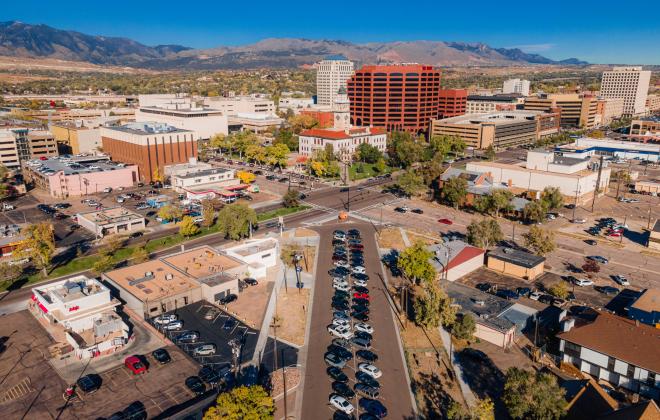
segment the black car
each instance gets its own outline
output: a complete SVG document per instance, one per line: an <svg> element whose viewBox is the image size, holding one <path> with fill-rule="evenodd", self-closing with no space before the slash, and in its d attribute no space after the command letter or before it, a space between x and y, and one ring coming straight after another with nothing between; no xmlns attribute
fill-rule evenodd
<svg viewBox="0 0 660 420"><path fill-rule="evenodd" d="M349 350L344 347L333 344L332 344L327 347L327 351L334 353L339 357L347 361L352 360L353 356L353 353Z"/></svg>
<svg viewBox="0 0 660 420"><path fill-rule="evenodd" d="M401 207L397 207L393 210L400 213L406 213L407 211L407 210Z"/></svg>
<svg viewBox="0 0 660 420"><path fill-rule="evenodd" d="M252 278L246 278L242 280L247 284L251 286L255 286L258 285L258 281L256 279Z"/></svg>
<svg viewBox="0 0 660 420"><path fill-rule="evenodd" d="M516 293L520 296L528 296L531 292L532 291L531 288L527 287L517 287L516 289Z"/></svg>
<svg viewBox="0 0 660 420"><path fill-rule="evenodd" d="M606 295L617 295L620 291L616 288L611 286L594 286L594 289Z"/></svg>
<svg viewBox="0 0 660 420"><path fill-rule="evenodd" d="M349 308L347 303L345 302L332 302L331 305L332 308L337 310L344 311L348 310Z"/></svg>
<svg viewBox="0 0 660 420"><path fill-rule="evenodd" d="M344 296L334 296L331 298L331 302L335 304L344 304L348 305L348 297Z"/></svg>
<svg viewBox="0 0 660 420"><path fill-rule="evenodd" d="M86 394L90 394L95 392L101 387L102 381L101 377L96 374L88 374L78 379L77 383L77 389L81 391Z"/></svg>
<svg viewBox="0 0 660 420"><path fill-rule="evenodd" d="M354 334L355 337L360 338L365 340L370 341L373 339L373 336L370 334L366 332L360 331L356 331Z"/></svg>
<svg viewBox="0 0 660 420"><path fill-rule="evenodd" d="M597 241L593 240L585 240L584 242L589 245L593 246L597 245Z"/></svg>
<svg viewBox="0 0 660 420"><path fill-rule="evenodd" d="M334 381L346 383L349 379L348 377L341 369L334 367L331 366L326 369L326 372Z"/></svg>
<svg viewBox="0 0 660 420"><path fill-rule="evenodd" d="M380 387L380 383L368 374L364 372L360 371L358 371L355 376L357 381L373 388L379 389Z"/></svg>
<svg viewBox="0 0 660 420"><path fill-rule="evenodd" d="M545 304L552 304L553 300L554 302L554 297L550 295L544 294L539 297L538 301Z"/></svg>
<svg viewBox="0 0 660 420"><path fill-rule="evenodd" d="M347 349L351 346L351 342L349 340L342 338L334 338L332 341L332 345L335 345L340 347L347 348Z"/></svg>
<svg viewBox="0 0 660 420"><path fill-rule="evenodd" d="M359 236L360 235L360 231L356 229L351 229L349 230L348 230L347 234L350 235L355 235Z"/></svg>
<svg viewBox="0 0 660 420"><path fill-rule="evenodd" d="M79 229L81 226L77 224L73 224L70 226L70 230L73 231Z"/></svg>
<svg viewBox="0 0 660 420"><path fill-rule="evenodd" d="M167 350L163 348L159 348L159 349L152 351L152 355L156 361L157 360L160 364L166 364L170 362L171 362L171 358Z"/></svg>
<svg viewBox="0 0 660 420"><path fill-rule="evenodd" d="M132 238L138 238L143 236L143 232L134 232L132 233L131 233L129 237Z"/></svg>
<svg viewBox="0 0 660 420"><path fill-rule="evenodd" d="M256 170L252 173L255 173L253 174L259 176L263 175L263 172L260 170Z"/></svg>
<svg viewBox="0 0 660 420"><path fill-rule="evenodd" d="M276 179L276 176L272 175L267 175L266 178L267 180L271 180L271 181Z"/></svg>
<svg viewBox="0 0 660 420"><path fill-rule="evenodd" d="M378 389L367 385L362 383L358 383L354 385L354 389L357 393L366 397L374 399L374 398L378 398L380 394Z"/></svg>
<svg viewBox="0 0 660 420"><path fill-rule="evenodd" d="M206 390L206 386L198 376L190 376L185 380L185 384L187 388L197 395L202 395Z"/></svg>
<svg viewBox="0 0 660 420"><path fill-rule="evenodd" d="M333 391L338 394L348 399L351 399L355 397L355 393L345 382L334 381L331 386Z"/></svg>
<svg viewBox="0 0 660 420"><path fill-rule="evenodd" d="M367 398L360 398L359 402L359 406L366 411L371 414L379 418L387 417L387 409L380 401Z"/></svg>
<svg viewBox="0 0 660 420"><path fill-rule="evenodd" d="M475 286L478 290L486 292L488 292L491 288L492 287L490 283L480 283Z"/></svg>
<svg viewBox="0 0 660 420"><path fill-rule="evenodd" d="M335 290L333 298L344 298L348 299L350 296L351 295L347 292L339 290Z"/></svg>
<svg viewBox="0 0 660 420"><path fill-rule="evenodd" d="M362 349L367 349L371 348L371 341L366 339L357 337L353 337L351 340L352 346L361 348Z"/></svg>
<svg viewBox="0 0 660 420"><path fill-rule="evenodd" d="M198 373L198 377L204 382L209 384L213 386L221 382L221 378L219 374L210 366L205 365L200 369Z"/></svg>
<svg viewBox="0 0 660 420"><path fill-rule="evenodd" d="M423 214L423 210L418 208L414 208L416 209L412 209L411 212L417 214Z"/></svg>
<svg viewBox="0 0 660 420"><path fill-rule="evenodd" d="M122 413L123 415L123 419L128 420L139 420L146 419L147 417L146 407L144 405L141 401L135 401L129 405Z"/></svg>
<svg viewBox="0 0 660 420"><path fill-rule="evenodd" d="M370 320L369 319L368 315L363 312L351 312L351 317L352 317L357 320L363 322L367 322Z"/></svg>
<svg viewBox="0 0 660 420"><path fill-rule="evenodd" d="M353 290L356 292L360 293L364 293L368 294L369 293L369 289L365 287L361 286L353 286Z"/></svg>
<svg viewBox="0 0 660 420"><path fill-rule="evenodd" d="M367 281L369 280L369 276L367 274L353 273L352 272L351 276L353 279Z"/></svg>
<svg viewBox="0 0 660 420"><path fill-rule="evenodd" d="M355 418L353 415L349 415L343 412L336 410L338 411L334 411L333 415L332 420L355 420Z"/></svg>
<svg viewBox="0 0 660 420"><path fill-rule="evenodd" d="M343 188L342 189L341 187L340 192L348 192L349 190L349 188L345 187Z"/></svg>
<svg viewBox="0 0 660 420"><path fill-rule="evenodd" d="M219 300L218 302L223 305L226 305L238 299L237 295L233 294L230 294L220 299Z"/></svg>
<svg viewBox="0 0 660 420"><path fill-rule="evenodd" d="M357 297L352 299L352 303L355 305L361 305L359 306L369 307L370 303L368 299L362 298L357 298Z"/></svg>
<svg viewBox="0 0 660 420"><path fill-rule="evenodd" d="M371 363L375 362L378 360L378 356L374 352L367 350L357 350L356 355L361 359Z"/></svg>
<svg viewBox="0 0 660 420"><path fill-rule="evenodd" d="M351 310L355 312L369 314L369 308L363 305L359 304L354 304L351 306Z"/></svg>

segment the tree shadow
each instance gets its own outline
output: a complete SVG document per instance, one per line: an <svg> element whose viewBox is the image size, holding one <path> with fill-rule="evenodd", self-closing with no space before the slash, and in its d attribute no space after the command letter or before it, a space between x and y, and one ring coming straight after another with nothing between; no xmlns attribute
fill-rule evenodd
<svg viewBox="0 0 660 420"><path fill-rule="evenodd" d="M470 348L466 348L457 354L462 367L463 378L475 395L481 399L489 398L494 402L495 408L495 418L508 418L507 410L501 399L503 393L505 380L505 375L484 352Z"/></svg>
<svg viewBox="0 0 660 420"><path fill-rule="evenodd" d="M423 397L424 407L420 413L422 418L435 419L447 418L447 410L453 400L449 394L445 391L441 385L441 377L436 373L427 373L421 372L418 379L411 380L411 387L415 395Z"/></svg>

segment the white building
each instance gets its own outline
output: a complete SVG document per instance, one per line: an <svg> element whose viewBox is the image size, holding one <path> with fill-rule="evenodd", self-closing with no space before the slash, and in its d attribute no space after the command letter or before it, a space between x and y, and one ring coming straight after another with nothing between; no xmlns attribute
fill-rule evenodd
<svg viewBox="0 0 660 420"><path fill-rule="evenodd" d="M290 109L296 113L304 109L308 109L314 106L314 102L313 98L309 97L301 97L292 93L288 93L283 92L279 100L278 105L279 110L286 110Z"/></svg>
<svg viewBox="0 0 660 420"><path fill-rule="evenodd" d="M230 115L228 119L232 130L239 129L252 131L256 133L266 131L271 128L279 128L285 121L274 113L254 112L249 113L241 112L234 115Z"/></svg>
<svg viewBox="0 0 660 420"><path fill-rule="evenodd" d="M344 56L339 55L327 57L316 65L317 73L317 103L320 105L331 106L334 102L335 96L340 88L347 89L347 80L354 74L354 64Z"/></svg>
<svg viewBox="0 0 660 420"><path fill-rule="evenodd" d="M265 238L261 239L248 240L239 245L221 249L229 256L238 259L244 262L249 266L249 270L252 276L259 278L266 277L268 268L274 267L278 264L280 251L278 241L272 238Z"/></svg>
<svg viewBox="0 0 660 420"><path fill-rule="evenodd" d="M122 207L115 207L101 210L97 210L86 212L76 214L77 223L84 228L91 232L97 237L102 237L113 234L126 234L132 232L144 230L146 226L145 219L142 215Z"/></svg>
<svg viewBox="0 0 660 420"><path fill-rule="evenodd" d="M228 134L228 120L223 111L213 109L194 106L191 104L167 104L156 107L142 107L135 112L135 117L137 122L154 122L167 124L174 127L191 131L195 133L195 139L200 140L206 140L212 137L216 134Z"/></svg>
<svg viewBox="0 0 660 420"><path fill-rule="evenodd" d="M224 168L212 168L203 169L197 168L192 168L188 170L181 170L171 176L171 184L175 190L180 193L202 190L222 188L234 185L238 185L241 181L236 178L234 169Z"/></svg>
<svg viewBox="0 0 660 420"><path fill-rule="evenodd" d="M597 162L590 162L590 159L580 159L556 155L552 152L542 151L528 151L527 162L519 164L509 164L494 162L468 162L465 170L469 171L488 174L493 180L494 186L503 186L511 189L515 192L525 192L537 196L547 187L558 187L564 198L564 202L571 203L584 204L593 199L598 177L598 167ZM604 194L608 190L611 172L611 168L603 167L599 185L599 195Z"/></svg>
<svg viewBox="0 0 660 420"><path fill-rule="evenodd" d="M343 161L347 162L351 161L359 145L363 143L367 143L378 148L383 154L386 150L386 142L387 136L385 130L381 128L365 127L354 127L342 130L332 129L312 129L301 132L299 136L299 153L302 155L312 157L317 150L324 150L327 144L332 146L335 154Z"/></svg>
<svg viewBox="0 0 660 420"><path fill-rule="evenodd" d="M255 94L251 95L244 95L221 97L203 97L204 105L223 112L226 116L235 116L239 114L275 114L276 107L273 101L264 95Z"/></svg>
<svg viewBox="0 0 660 420"><path fill-rule="evenodd" d="M484 256L485 250L480 248L474 247L460 240L454 240L446 242L427 246L427 250L433 253L433 257L430 260L441 280L454 281L480 268L484 265Z"/></svg>
<svg viewBox="0 0 660 420"><path fill-rule="evenodd" d="M502 93L507 94L512 93L516 93L521 94L524 96L529 96L530 90L530 80L517 79L511 79L503 81L503 86Z"/></svg>
<svg viewBox="0 0 660 420"><path fill-rule="evenodd" d="M645 112L646 102L650 81L651 71L643 71L641 67L615 67L610 71L604 71L602 77L600 95L605 98L624 98L624 107L623 114L629 116L640 115Z"/></svg>
<svg viewBox="0 0 660 420"><path fill-rule="evenodd" d="M597 139L584 137L578 139L572 144L560 146L555 149L555 153L560 154L563 156L584 159L591 156L598 156L602 155L607 158L620 159L627 159L646 160L656 162L660 162L660 144L628 141L618 141L606 139Z"/></svg>
<svg viewBox="0 0 660 420"><path fill-rule="evenodd" d="M72 346L78 358L89 358L111 353L120 349L128 342L129 334L129 329L116 312L116 307L120 305L119 301L111 297L110 290L97 280L81 275L75 277L33 288L31 301L29 307L31 311L42 323L46 328L52 331L51 336L59 337L63 334L67 343Z"/></svg>
<svg viewBox="0 0 660 420"><path fill-rule="evenodd" d="M612 123L612 120L621 118L624 113L624 104L625 102L623 98L598 98L599 105L599 109L600 113L597 114L597 125L604 125L606 126Z"/></svg>

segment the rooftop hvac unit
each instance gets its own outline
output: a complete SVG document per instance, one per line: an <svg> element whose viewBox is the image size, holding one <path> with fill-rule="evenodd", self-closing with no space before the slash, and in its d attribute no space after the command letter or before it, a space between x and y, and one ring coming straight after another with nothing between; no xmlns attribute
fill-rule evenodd
<svg viewBox="0 0 660 420"><path fill-rule="evenodd" d="M153 277L153 272L151 271L147 271L144 276L147 277Z"/></svg>
<svg viewBox="0 0 660 420"><path fill-rule="evenodd" d="M167 280L171 280L173 279L173 275L171 273L167 273L165 276L166 281Z"/></svg>

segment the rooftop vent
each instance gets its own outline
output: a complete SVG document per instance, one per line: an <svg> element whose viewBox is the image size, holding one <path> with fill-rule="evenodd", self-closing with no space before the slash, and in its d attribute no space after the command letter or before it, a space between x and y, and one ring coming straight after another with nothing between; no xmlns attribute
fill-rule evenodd
<svg viewBox="0 0 660 420"><path fill-rule="evenodd" d="M172 280L173 278L173 274L169 273L168 272L165 276L165 279L168 280Z"/></svg>
<svg viewBox="0 0 660 420"><path fill-rule="evenodd" d="M144 277L150 278L148 277L153 277L153 275L154 275L152 271L147 271L146 273L145 271Z"/></svg>

